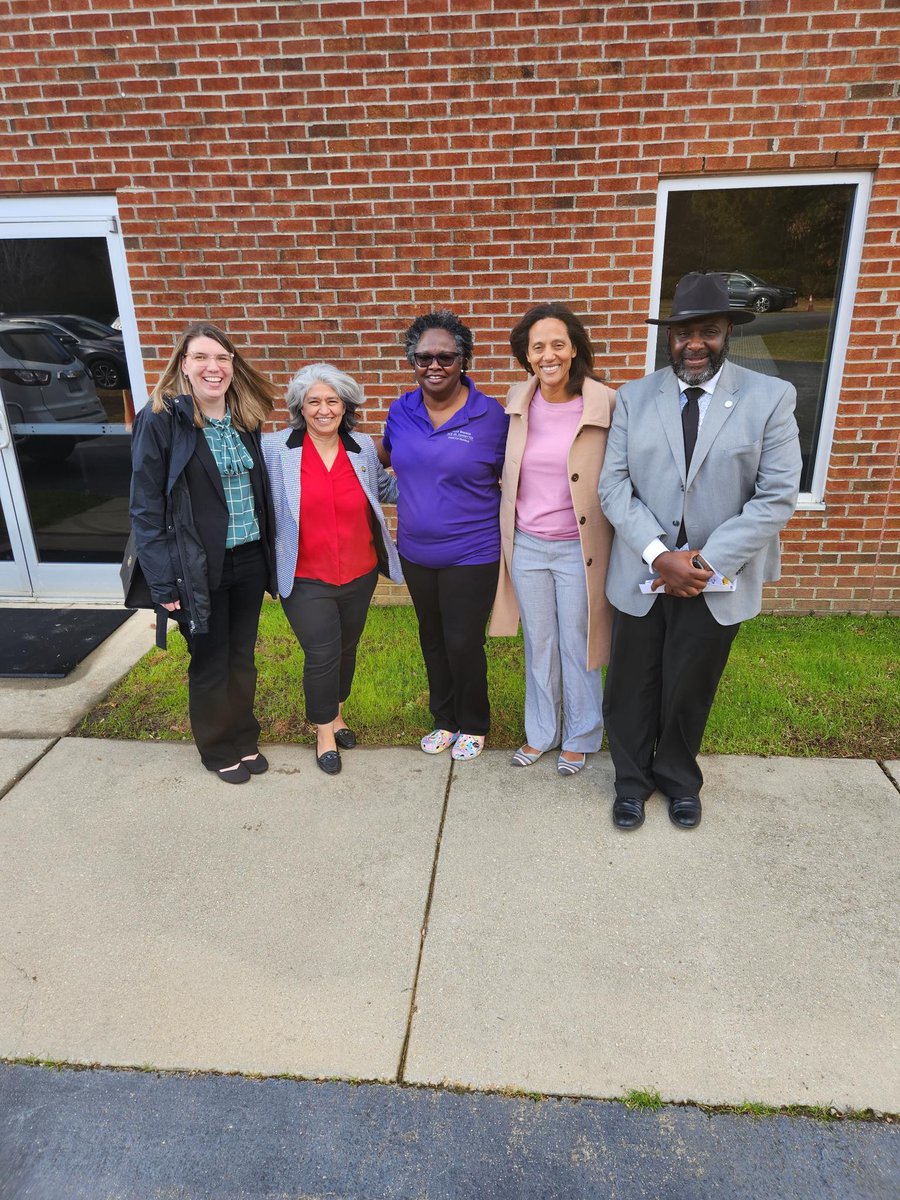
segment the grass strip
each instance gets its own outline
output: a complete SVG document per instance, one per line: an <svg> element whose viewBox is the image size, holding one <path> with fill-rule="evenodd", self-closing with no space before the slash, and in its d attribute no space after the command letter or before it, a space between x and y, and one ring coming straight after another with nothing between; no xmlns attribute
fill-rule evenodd
<svg viewBox="0 0 900 1200"><path fill-rule="evenodd" d="M900 619L886 616L763 616L744 624L736 640L707 729L702 750L709 753L900 759ZM372 607L360 646L353 692L345 707L345 717L365 744L414 746L431 726L425 673L419 649L415 616L410 606ZM189 740L184 640L172 628L168 653L152 649L84 720L78 730L82 736L148 740ZM302 653L277 603L268 601L263 607L257 655L259 673L257 708L264 743L313 742L313 733L303 714ZM523 740L524 675L522 642L520 638L487 639L492 724L489 744L495 748L516 748Z"/></svg>

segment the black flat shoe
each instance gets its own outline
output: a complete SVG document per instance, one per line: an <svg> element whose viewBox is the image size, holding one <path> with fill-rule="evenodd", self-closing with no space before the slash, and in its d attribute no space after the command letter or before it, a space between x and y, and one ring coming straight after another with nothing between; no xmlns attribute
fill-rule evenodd
<svg viewBox="0 0 900 1200"><path fill-rule="evenodd" d="M255 756L248 756L240 759L251 775L260 775L264 773L269 769L269 765L268 761L262 753L258 752Z"/></svg>
<svg viewBox="0 0 900 1200"><path fill-rule="evenodd" d="M250 779L251 774L246 765L241 762L232 768L228 768L214 769L219 778L225 782L231 784L241 784L246 782Z"/></svg>
<svg viewBox="0 0 900 1200"><path fill-rule="evenodd" d="M357 746L357 739L355 733L350 729L345 727L334 731L335 741L340 748L349 750Z"/></svg>
<svg viewBox="0 0 900 1200"><path fill-rule="evenodd" d="M628 830L636 829L644 823L645 817L645 800L631 797L616 797L613 807L613 822L617 828Z"/></svg>
<svg viewBox="0 0 900 1200"><path fill-rule="evenodd" d="M669 813L671 821L680 828L689 829L697 827L700 823L702 811L699 797L687 796L689 797L669 797Z"/></svg>
<svg viewBox="0 0 900 1200"><path fill-rule="evenodd" d="M340 755L337 750L329 750L318 756L316 760L318 765L321 770L330 775L337 775L341 770L342 765Z"/></svg>

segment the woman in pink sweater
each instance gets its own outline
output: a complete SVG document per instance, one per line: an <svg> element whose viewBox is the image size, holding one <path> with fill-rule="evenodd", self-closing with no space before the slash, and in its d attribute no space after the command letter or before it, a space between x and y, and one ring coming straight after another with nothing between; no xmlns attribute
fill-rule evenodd
<svg viewBox="0 0 900 1200"><path fill-rule="evenodd" d="M505 408L510 418L500 509L502 552L499 583L489 632L512 637L522 619L526 665L525 742L512 758L513 766L530 766L546 751L561 745L557 766L560 775L575 774L585 766L586 754L600 749L603 728L601 667L608 659L611 612L605 593L605 578L613 531L600 509L597 489L614 402L614 392L594 376L592 341L583 325L565 305L553 302L534 306L511 331L510 342L514 355L531 377L510 390Z"/></svg>

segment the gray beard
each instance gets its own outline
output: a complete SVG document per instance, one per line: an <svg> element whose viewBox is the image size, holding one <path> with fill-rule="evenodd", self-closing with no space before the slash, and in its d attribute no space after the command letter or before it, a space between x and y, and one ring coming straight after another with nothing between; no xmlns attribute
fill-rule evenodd
<svg viewBox="0 0 900 1200"><path fill-rule="evenodd" d="M678 379L690 386L699 386L711 379L720 369L726 359L730 338L730 334L725 337L721 352L716 356L711 356L705 367L699 371L689 371L681 359L676 363L668 342L666 347L669 362Z"/></svg>

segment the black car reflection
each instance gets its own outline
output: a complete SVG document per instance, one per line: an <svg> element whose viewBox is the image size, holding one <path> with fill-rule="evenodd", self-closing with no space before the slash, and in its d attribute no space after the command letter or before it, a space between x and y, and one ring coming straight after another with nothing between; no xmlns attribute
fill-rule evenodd
<svg viewBox="0 0 900 1200"><path fill-rule="evenodd" d="M798 293L796 289L767 283L750 272L734 272L713 272L725 279L728 289L730 306L737 308L747 308L759 313L782 310L797 305Z"/></svg>

